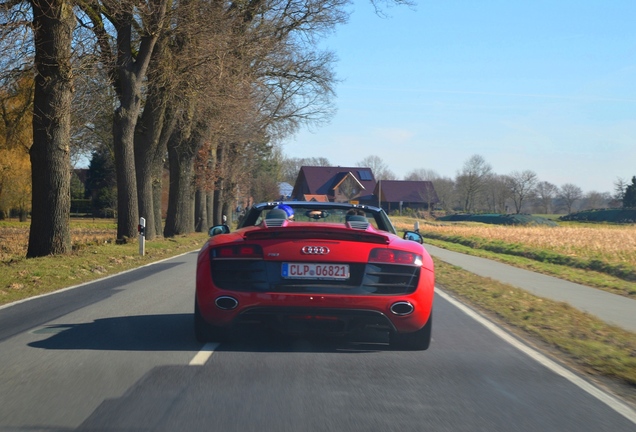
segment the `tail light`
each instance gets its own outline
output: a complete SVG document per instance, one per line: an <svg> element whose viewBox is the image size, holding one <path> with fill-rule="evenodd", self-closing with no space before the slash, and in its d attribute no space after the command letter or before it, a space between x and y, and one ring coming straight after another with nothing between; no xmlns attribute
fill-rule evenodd
<svg viewBox="0 0 636 432"><path fill-rule="evenodd" d="M222 259L226 259L230 258L235 259L246 259L263 258L263 252L261 246L257 245L248 245L232 245L219 247L212 250L211 253L212 258Z"/></svg>
<svg viewBox="0 0 636 432"><path fill-rule="evenodd" d="M381 249L377 248L371 250L369 257L369 262L378 263L400 264L421 266L423 262L422 256L411 252L391 249Z"/></svg>

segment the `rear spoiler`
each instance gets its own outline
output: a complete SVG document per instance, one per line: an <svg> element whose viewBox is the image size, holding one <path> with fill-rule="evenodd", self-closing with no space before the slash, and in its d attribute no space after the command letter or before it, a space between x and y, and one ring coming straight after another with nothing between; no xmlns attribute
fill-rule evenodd
<svg viewBox="0 0 636 432"><path fill-rule="evenodd" d="M244 239L249 240L280 239L313 239L336 240L373 243L376 244L389 244L390 241L388 235L378 232L366 230L354 229L346 225L329 227L323 225L318 228L313 228L307 224L297 225L294 223L286 223L282 226L276 227L269 226L265 229L260 229L248 231L244 233Z"/></svg>

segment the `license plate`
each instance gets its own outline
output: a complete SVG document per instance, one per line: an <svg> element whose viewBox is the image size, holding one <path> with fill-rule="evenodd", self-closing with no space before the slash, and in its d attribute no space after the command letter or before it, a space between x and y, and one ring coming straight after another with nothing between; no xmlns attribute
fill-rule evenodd
<svg viewBox="0 0 636 432"><path fill-rule="evenodd" d="M284 262L282 265L281 274L283 278L296 279L319 279L344 280L349 278L349 264L331 264L309 263L290 263Z"/></svg>

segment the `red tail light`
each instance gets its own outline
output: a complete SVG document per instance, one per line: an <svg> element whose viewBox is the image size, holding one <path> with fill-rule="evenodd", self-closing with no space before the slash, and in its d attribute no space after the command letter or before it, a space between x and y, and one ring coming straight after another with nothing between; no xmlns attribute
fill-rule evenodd
<svg viewBox="0 0 636 432"><path fill-rule="evenodd" d="M232 245L230 246L225 246L213 249L211 252L213 258L262 258L263 256L262 248L258 245Z"/></svg>
<svg viewBox="0 0 636 432"><path fill-rule="evenodd" d="M373 249L370 254L369 258L369 262L416 265L422 265L422 256L417 254L405 251L389 249Z"/></svg>

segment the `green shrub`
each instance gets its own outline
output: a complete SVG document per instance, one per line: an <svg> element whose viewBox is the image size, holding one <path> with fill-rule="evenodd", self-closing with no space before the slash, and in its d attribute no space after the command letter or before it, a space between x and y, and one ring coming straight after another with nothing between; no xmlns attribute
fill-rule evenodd
<svg viewBox="0 0 636 432"><path fill-rule="evenodd" d="M526 214L454 214L437 218L437 220L444 221L466 221L502 225L536 225L557 226L558 224L553 221L543 217Z"/></svg>
<svg viewBox="0 0 636 432"><path fill-rule="evenodd" d="M587 210L566 215L559 218L560 220L567 221L590 222L628 223L636 223L636 208L623 208L621 209L607 209Z"/></svg>

